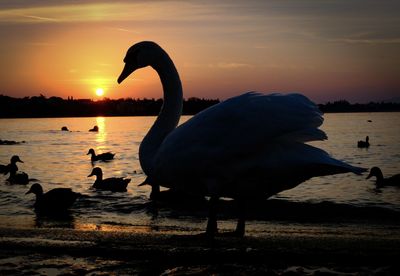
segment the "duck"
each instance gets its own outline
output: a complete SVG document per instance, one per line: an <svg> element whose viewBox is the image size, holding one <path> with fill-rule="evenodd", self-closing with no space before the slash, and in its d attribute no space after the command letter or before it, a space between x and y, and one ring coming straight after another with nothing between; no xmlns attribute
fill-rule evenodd
<svg viewBox="0 0 400 276"><path fill-rule="evenodd" d="M92 162L97 161L108 161L113 159L115 155L114 153L108 152L103 153L96 155L96 154L93 148L90 148L87 154L87 155L91 154L91 160Z"/></svg>
<svg viewBox="0 0 400 276"><path fill-rule="evenodd" d="M20 172L18 171L18 167L16 164L17 162L24 163L19 157L18 155L13 155L10 160L10 164L8 165L7 166L8 171L4 172L4 174L10 174L9 178L7 180L9 183L14 184L20 184L24 185L28 184L30 180L28 174L24 172Z"/></svg>
<svg viewBox="0 0 400 276"><path fill-rule="evenodd" d="M69 129L65 126L64 125L61 129L61 131L69 131Z"/></svg>
<svg viewBox="0 0 400 276"><path fill-rule="evenodd" d="M120 178L114 177L103 179L103 173L101 168L99 167L94 167L92 171L87 177L96 176L96 179L92 187L96 189L103 190L105 190L115 192L126 192L127 190L127 186L131 179L127 178Z"/></svg>
<svg viewBox="0 0 400 276"><path fill-rule="evenodd" d="M36 212L41 213L50 213L54 214L63 213L67 211L73 204L80 195L79 193L74 192L69 188L55 188L45 193L44 194L42 186L38 183L34 183L26 193L27 194L33 193L36 197L36 200L34 204L34 208Z"/></svg>
<svg viewBox="0 0 400 276"><path fill-rule="evenodd" d="M89 132L98 132L99 130L98 126L96 125L91 129L89 129Z"/></svg>
<svg viewBox="0 0 400 276"><path fill-rule="evenodd" d="M124 67L116 82L120 84L136 70L149 66L157 72L162 83L164 100L159 115L142 141L139 148L139 159L143 172L147 175L146 182L152 189L150 196L156 201L161 186L188 194L196 194L209 198L209 211L205 235L211 238L218 234L217 219L217 211L218 201L223 197L233 198L238 204L238 220L234 234L243 238L245 231L245 202L256 199L266 199L282 191L290 189L313 177L351 172L357 174L365 173L366 168L356 167L334 158L324 151L304 143L307 142L327 139L327 135L319 127L323 122L322 114L317 105L300 93L283 94L279 93L267 94L256 92L248 92L225 100L200 112L178 126L182 111L183 91L179 74L172 60L166 51L156 43L151 41L143 41L130 46L123 60Z"/></svg>
<svg viewBox="0 0 400 276"><path fill-rule="evenodd" d="M380 188L386 186L395 186L400 187L400 174L397 174L387 178L384 178L383 174L380 168L375 166L370 169L370 172L366 179L368 179L375 176L376 177L376 181L375 184L377 188Z"/></svg>
<svg viewBox="0 0 400 276"><path fill-rule="evenodd" d="M369 140L369 136L366 136L366 137L365 141L360 140L360 141L357 142L358 149L359 148L368 148L370 145Z"/></svg>

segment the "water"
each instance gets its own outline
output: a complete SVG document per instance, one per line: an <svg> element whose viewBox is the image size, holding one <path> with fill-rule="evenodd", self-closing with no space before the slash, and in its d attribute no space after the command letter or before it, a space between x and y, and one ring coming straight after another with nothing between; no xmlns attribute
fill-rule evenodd
<svg viewBox="0 0 400 276"><path fill-rule="evenodd" d="M18 165L20 170L28 173L30 178L38 179L45 191L58 187L68 187L84 195L72 208L70 218L60 222L36 217L32 209L34 195L24 195L30 185L9 185L6 181L7 176L0 175L0 227L68 227L78 229L124 230L143 232L172 231L202 231L205 226L207 211L206 206L189 207L185 206L153 206L147 198L151 189L147 186L137 187L145 178L138 161L138 149L140 142L156 117L99 117L91 118L0 119L0 140L27 141L18 145L0 145L0 164L7 164L12 155L19 155L24 162ZM400 160L399 127L400 113L343 113L339 114L326 114L322 129L328 134L329 140L313 144L327 151L336 158L358 166L366 167L379 166L387 176L400 172ZM305 207L308 212L316 212L322 208L332 213L341 210L353 214L350 207L361 209L373 207L377 210L400 212L400 188L390 187L379 190L374 189L373 180L365 180L366 175L342 174L312 179L291 190L276 195L273 207L284 206L291 212ZM95 179L87 177L93 168L87 150L93 147L97 153L108 151L116 153L115 159L110 162L94 163L103 169L104 177L127 177L131 179L127 193L116 193L97 191L90 188ZM248 222L248 232L264 231L270 217L261 216ZM220 228L233 228L235 223L234 215L225 215L220 222ZM371 147L367 149L358 149L355 143L369 135ZM97 124L101 130L97 133L87 131ZM60 131L61 126L67 126L71 132ZM283 219L292 220L291 216L282 213ZM226 201L226 205L222 210L231 208L230 201ZM270 210L258 210L265 215ZM328 206L319 203L330 202ZM183 117L181 122L190 118ZM271 209L269 204L265 209Z"/></svg>

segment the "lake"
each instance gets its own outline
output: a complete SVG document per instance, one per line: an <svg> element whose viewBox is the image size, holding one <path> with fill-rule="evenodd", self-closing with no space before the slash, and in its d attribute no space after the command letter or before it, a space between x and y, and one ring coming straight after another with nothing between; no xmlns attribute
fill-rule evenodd
<svg viewBox="0 0 400 276"><path fill-rule="evenodd" d="M33 211L34 195L24 195L30 185L11 185L6 182L7 176L0 175L0 224L4 227L65 227L77 229L92 229L149 232L167 231L174 232L198 232L205 229L207 214L207 206L156 206L149 201L150 186L138 186L146 177L141 170L138 158L138 149L141 141L154 121L156 117L91 117L89 118L45 118L23 119L0 119L0 140L26 141L17 145L0 145L0 164L8 164L11 155L18 155L25 163L18 163L19 170L28 173L30 178L37 179L42 185L45 191L58 187L69 187L83 195L71 210L71 216L68 220L58 221L36 217ZM356 219L360 212L353 212L355 208L362 211L362 219L367 219L371 209L376 216L400 212L400 188L388 187L376 191L373 180L365 180L367 175L340 174L333 176L314 178L291 190L280 193L272 198L273 205L266 205L266 210L258 210L258 215L251 218L248 224L248 233L257 234L271 228L271 223L291 223L299 221L288 214L295 212L298 217L308 221L301 208L314 212L319 219L323 219L317 210L327 210L329 214L338 212L351 213L350 220ZM328 134L328 140L311 144L323 149L336 158L357 166L366 167L379 166L386 177L400 172L400 113L350 113L324 114L325 121L321 128ZM131 179L127 193L114 193L90 189L95 178L88 178L93 166L87 153L91 147L98 153L109 151L116 153L115 159L110 162L97 162L93 165L103 168L104 177L126 177ZM230 201L226 200L222 208L220 229L233 229L236 222L234 213L229 213ZM357 148L357 140L364 140L368 134L371 145L368 149ZM266 215L276 212L271 208L288 208L286 213L282 213L282 217ZM95 125L99 127L99 133L87 131ZM61 126L67 126L70 132L61 131ZM183 116L181 122L191 117Z"/></svg>

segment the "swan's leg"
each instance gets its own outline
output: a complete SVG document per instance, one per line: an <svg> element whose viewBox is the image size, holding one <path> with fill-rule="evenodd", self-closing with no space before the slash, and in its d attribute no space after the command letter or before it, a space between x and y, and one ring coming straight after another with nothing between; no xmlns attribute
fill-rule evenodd
<svg viewBox="0 0 400 276"><path fill-rule="evenodd" d="M158 185L150 185L152 186L152 190L150 194L150 199L152 199L153 200L158 198L160 193L160 186Z"/></svg>
<svg viewBox="0 0 400 276"><path fill-rule="evenodd" d="M237 198L239 199L236 199L237 203L238 213L238 220L235 232L234 232L236 236L241 237L243 237L245 233L245 228L246 210L246 204L245 199L241 198Z"/></svg>
<svg viewBox="0 0 400 276"><path fill-rule="evenodd" d="M220 198L216 196L212 196L209 201L209 213L206 231L206 235L213 238L218 231L217 226L217 207L219 199Z"/></svg>

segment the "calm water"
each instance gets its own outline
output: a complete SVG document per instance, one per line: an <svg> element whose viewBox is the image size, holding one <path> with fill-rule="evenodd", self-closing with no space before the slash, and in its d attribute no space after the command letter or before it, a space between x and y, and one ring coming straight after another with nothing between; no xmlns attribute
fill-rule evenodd
<svg viewBox="0 0 400 276"><path fill-rule="evenodd" d="M0 164L8 164L10 157L16 153L25 162L18 165L20 170L28 173L31 178L38 179L45 191L57 187L70 187L75 191L85 195L72 208L70 220L59 222L37 218L32 209L34 196L25 194L29 186L7 184L6 176L0 175L0 225L4 227L49 227L53 225L81 229L128 229L132 231L157 231L161 229L175 231L199 231L205 228L207 209L202 207L195 210L165 206L157 208L148 202L149 186L137 187L146 178L141 170L138 159L138 146L156 117L99 117L89 118L0 119L0 139L4 140L27 141L19 145L0 145ZM326 114L323 129L328 134L329 140L313 144L325 150L338 159L363 167L380 166L385 176L400 173L400 157L399 128L400 113L345 113L343 114ZM334 176L314 178L291 190L283 192L275 197L280 202L303 203L313 205L328 200L336 205L354 206L362 208L375 207L400 211L400 189L390 187L377 191L371 180L365 180L366 175L341 174ZM88 148L94 148L97 154L108 150L117 154L112 162L94 164L103 168L104 177L114 176L131 178L127 193L98 192L90 188L95 179L87 177L93 167L87 154ZM370 137L371 146L368 150L356 148L356 142L367 135ZM247 231L262 231L263 220L251 220ZM233 218L222 219L221 228L232 228L236 222ZM100 130L97 134L87 131L97 124ZM71 132L60 131L62 126L67 126ZM181 121L188 120L184 116Z"/></svg>

